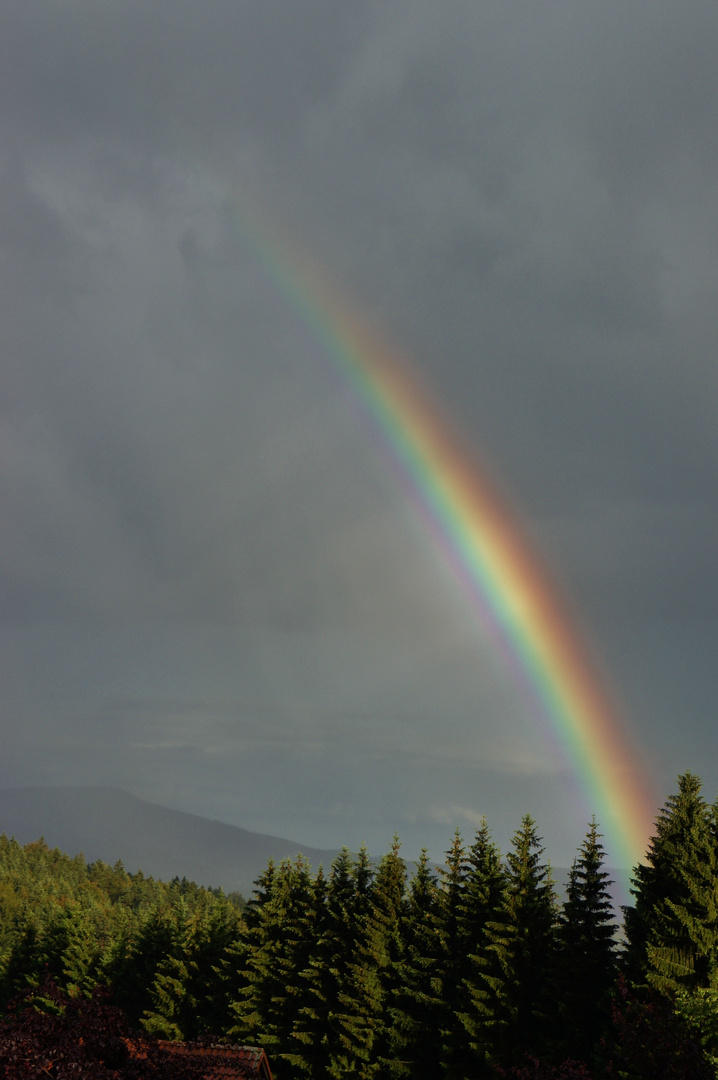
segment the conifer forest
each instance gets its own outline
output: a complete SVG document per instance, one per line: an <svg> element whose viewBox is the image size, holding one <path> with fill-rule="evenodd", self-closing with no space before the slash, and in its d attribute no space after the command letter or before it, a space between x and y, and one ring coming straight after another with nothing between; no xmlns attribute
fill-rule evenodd
<svg viewBox="0 0 718 1080"><path fill-rule="evenodd" d="M612 906L599 824L591 820L559 902L536 822L526 815L502 855L484 823L469 842L456 833L437 871L425 851L409 873L397 839L380 861L343 849L328 868L313 873L303 858L266 866L249 901L178 878L168 883L50 849L42 839L25 846L0 837L0 1064L1 1075L40 1076L8 1061L20 1016L91 1009L101 995L143 1039L228 1041L265 1047L276 1080L394 1078L461 1080L508 1077L517 1080L700 1080L718 1075L718 806L704 799L699 778L686 772L659 813L644 861L633 870L632 901L619 921Z"/></svg>

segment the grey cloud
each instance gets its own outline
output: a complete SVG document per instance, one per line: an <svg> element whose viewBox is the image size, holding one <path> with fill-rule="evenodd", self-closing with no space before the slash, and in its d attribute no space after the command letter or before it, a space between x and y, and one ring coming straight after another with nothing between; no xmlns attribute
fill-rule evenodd
<svg viewBox="0 0 718 1080"><path fill-rule="evenodd" d="M324 0L305 0L300 4L251 1L238 6L225 0L199 5L194 0L137 2L124 0L99 7L91 3L60 3L52 7L32 2L6 5L3 30L8 62L4 67L4 97L16 121L52 140L77 137L129 138L151 153L187 128L220 134L226 126L235 127L238 118L250 128L272 127L277 135L290 137L299 111L326 91L365 16Z"/></svg>
<svg viewBox="0 0 718 1080"><path fill-rule="evenodd" d="M33 567L46 562L47 596L60 589L70 610L90 614L115 607L147 616L191 611L200 616L293 618L302 610L311 620L316 604L340 611L367 596L363 578L395 572L379 552L387 545L407 545L388 516L382 489L362 478L370 460L357 440L356 423L340 409L331 428L313 397L324 377L287 314L250 282L239 266L195 260L194 284L180 267L173 225L159 227L142 200L116 207L95 197L93 209L106 224L93 232L85 292L59 319L41 318L32 296L13 315L25 351L19 369L18 408L6 423L5 481L15 556L8 547L5 572L9 590L21 590ZM338 466L341 460L365 491L360 499ZM184 306L188 288L200 307ZM408 576L403 593L414 591Z"/></svg>
<svg viewBox="0 0 718 1080"><path fill-rule="evenodd" d="M474 618L455 593L407 500L387 472L384 452L303 314L290 304L243 223L235 191L259 192L267 205L408 354L513 499L555 574L626 685L642 731L649 734L654 701L649 675L653 655L687 687L687 657L715 609L716 380L714 355L716 246L715 7L697 0L514 2L404 0L356 5L327 0L57 2L8 1L0 14L3 151L0 157L0 305L2 333L0 424L0 587L5 618L22 626L52 620L140 632L150 622L190 633L171 662L150 647L163 678L139 680L136 654L97 663L97 677L63 678L60 669L88 655L78 642L66 653L41 632L20 665L30 683L42 669L64 688L63 707L15 686L12 710L18 729L34 709L64 747L76 707L98 748L109 731L137 746L137 759L119 756L112 783L139 770L142 750L162 761L162 792L170 797L174 777L198 776L195 808L232 805L231 778L201 749L199 712L174 712L159 700L215 704L217 738L239 698L233 648L257 702L279 701L280 730L294 723L316 753L276 815L305 808L318 776L324 785L306 820L323 844L357 813L367 773L378 819L393 812L382 794L411 739L422 744L407 770L437 814L472 813L501 801L495 778L537 748L489 662L492 644L466 630ZM431 725L443 710L463 733L480 714L487 766L467 768L451 794L451 761L430 779L438 741ZM272 764L272 723L265 711L256 722L256 774L283 776L287 758ZM314 717L332 712L366 723L361 770L352 760L350 722L331 738ZM245 626L293 629L282 647L255 649L230 635ZM337 634L348 650L332 666L296 643L315 633ZM677 736L662 713L655 770L671 768ZM355 660L364 634L374 636L388 659ZM704 664L695 698L706 715L713 685ZM432 814L411 800L407 780L403 814L426 824ZM199 624L215 627L210 647L197 642ZM504 718L520 742L498 738ZM386 732L366 719L386 714ZM221 709L207 686L221 685Z"/></svg>
<svg viewBox="0 0 718 1080"><path fill-rule="evenodd" d="M625 199L634 175L631 140L621 134L627 101L641 131L672 137L670 125L659 123L666 103L650 95L666 62L679 80L707 35L698 5L676 39L671 8L655 11L652 22L612 9L624 32L588 8L556 4L540 15L519 4L477 15L474 5L459 5L453 20L437 20L429 5L412 4L372 11L369 22L351 21L344 10L332 20L318 7L288 18L252 6L240 21L227 5L213 5L197 34L190 4L169 14L160 4L142 10L122 4L93 14L79 35L69 33L85 8L56 9L58 44L51 62L46 29L29 6L19 35L41 70L69 83L67 102L59 92L51 99L89 131L88 103L102 110L114 137L132 138L132 130L112 127L112 115L138 120L144 114L131 95L137 93L151 110L162 97L142 78L176 76L177 94L186 92L195 69L209 79L206 91L224 99L223 123L233 109L251 116L275 171L274 188L288 188L283 173L291 167L297 190L282 194L289 206L300 198L336 237L332 251L363 286L371 277L378 309L423 345L415 350L446 388L454 384L468 426L478 422L515 479L520 499L536 505L602 487L642 485L650 462L667 455L666 439L638 396L653 400L656 334L667 331L658 287L659 261ZM159 297L146 329L177 364L188 322ZM307 152L288 137L262 88L274 78ZM655 474L694 483L699 472L676 444ZM207 65L203 49L210 43L220 50L236 45L235 63ZM596 156L612 133L616 167L608 180ZM315 82L313 92L289 93L292 70ZM689 90L676 100L698 126L701 113ZM541 470L540 488L523 477L526 454ZM248 78L255 92L251 104L234 90L236 78ZM325 44L337 35L346 45L330 56ZM606 351L618 354L625 371L607 366ZM668 394L686 393L669 370ZM705 456L705 434L696 433L696 456ZM646 176L649 191L661 184L660 172ZM141 490L142 465L128 483ZM200 93L197 107L205 118L211 111ZM611 409L617 378L624 387ZM671 54L667 47L672 39L683 43ZM242 131L230 143L242 150ZM576 440L573 428L592 434ZM125 255L137 263L137 246ZM128 517L143 520L139 506ZM287 78L278 75L288 57ZM605 371L613 382L602 389ZM166 259L156 270L167 275Z"/></svg>

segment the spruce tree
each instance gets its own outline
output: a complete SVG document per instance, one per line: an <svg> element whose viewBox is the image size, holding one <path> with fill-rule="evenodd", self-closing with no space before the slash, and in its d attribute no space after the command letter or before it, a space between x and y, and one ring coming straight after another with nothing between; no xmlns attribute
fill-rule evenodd
<svg viewBox="0 0 718 1080"><path fill-rule="evenodd" d="M330 1023L327 1033L327 1077L341 1077L355 1075L361 1065L356 1056L356 1041L354 1029L358 1006L355 1000L355 979L354 970L369 906L374 871L366 848L363 844L355 858L350 858L348 907L342 898L347 895L343 867L336 881L331 880L328 892L328 908L332 914L332 924L334 928L336 954L332 964L332 994L335 1004L330 1013ZM337 923L336 915L344 908L341 926Z"/></svg>
<svg viewBox="0 0 718 1080"><path fill-rule="evenodd" d="M298 983L300 1004L293 1034L294 1047L291 1061L298 1075L314 1077L346 1076L354 1065L355 1026L357 1010L352 993L354 972L370 900L373 870L366 848L362 846L356 858L344 847L332 863L323 901L314 918L314 943L305 968L300 974Z"/></svg>
<svg viewBox="0 0 718 1080"><path fill-rule="evenodd" d="M705 887L706 868L715 863L715 842L709 809L701 793L701 780L688 771L678 778L678 792L669 798L660 812L656 827L656 834L650 841L645 863L635 867L632 892L636 905L624 909L627 944L626 969L629 978L637 985L648 983L664 993L671 993L680 987L688 989L707 985L712 934L704 941L701 935L706 916L705 903L710 904L710 878L708 892Z"/></svg>
<svg viewBox="0 0 718 1080"><path fill-rule="evenodd" d="M337 944L336 925L329 913L329 883L325 878L323 870L320 866L311 888L310 910L313 944L306 967L297 975L297 1015L292 1034L292 1045L285 1058L296 1076L310 1078L325 1076L328 1063L328 1036L333 1008L338 1000L337 977ZM339 876L349 883L348 896L352 893L349 870L352 858L345 847L333 863ZM345 921L340 917L339 923L344 929Z"/></svg>
<svg viewBox="0 0 718 1080"><path fill-rule="evenodd" d="M707 827L696 828L691 835L691 850L679 864L685 895L666 898L660 909L660 916L646 947L648 965L647 978L649 984L664 994L673 995L679 990L691 993L700 989L714 991L718 988L718 838L716 834L716 807L707 810Z"/></svg>
<svg viewBox="0 0 718 1080"><path fill-rule="evenodd" d="M300 1005L297 990L301 973L307 966L313 945L311 919L312 884L308 864L300 855L295 861L284 860L271 878L271 893L260 896L247 917L247 925L243 938L245 949L238 954L243 966L238 1000L230 1006L235 1021L228 1034L237 1040L258 1043L268 1050L279 1077L294 1075L290 1059L295 1047L293 1035Z"/></svg>
<svg viewBox="0 0 718 1080"><path fill-rule="evenodd" d="M693 912L675 905L674 911L691 941L698 960L695 966L700 977L692 980L693 985L678 987L673 1000L677 1011L699 1035L704 1051L714 1067L718 1069L718 801L709 808L709 835L699 877L692 885Z"/></svg>
<svg viewBox="0 0 718 1080"><path fill-rule="evenodd" d="M205 892L201 901L190 912L184 900L180 900L180 915L177 935L171 952L160 964L151 989L151 1007L147 1009L142 1023L147 1032L171 1039L195 1039L204 1034L218 1034L225 1030L229 1020L229 1003L226 999L222 962L226 951L238 931L239 914L223 896L216 897Z"/></svg>
<svg viewBox="0 0 718 1080"><path fill-rule="evenodd" d="M152 1008L152 991L160 966L167 957L173 955L176 949L179 930L176 911L165 900L144 913L135 929L125 927L114 943L112 954L106 966L104 976L112 987L115 1002L124 1012L131 1024L137 1025L146 1011Z"/></svg>
<svg viewBox="0 0 718 1080"><path fill-rule="evenodd" d="M391 1006L400 984L400 974L404 951L404 905L406 886L406 865L399 854L400 843L396 834L389 852L382 858L372 884L369 908L363 923L356 964L350 969L355 987L355 1005L359 1006L353 1026L356 1042L368 1056L364 1075L384 1077L395 1075L392 1056L392 1018Z"/></svg>
<svg viewBox="0 0 718 1080"><path fill-rule="evenodd" d="M352 875L354 890L354 897L353 906L355 919L359 919L368 911L372 887L375 874L375 870L365 844L361 844L353 864Z"/></svg>
<svg viewBox="0 0 718 1080"><path fill-rule="evenodd" d="M427 850L423 849L406 899L403 926L403 953L398 970L398 981L388 1008L391 1018L390 1039L391 1068L394 1074L417 1080L434 1080L438 1076L442 1042L436 1021L443 1008L443 972L444 950L440 932L439 895L438 883L429 865Z"/></svg>
<svg viewBox="0 0 718 1080"><path fill-rule="evenodd" d="M39 959L45 974L51 978L60 989L76 993L84 988L91 991L96 981L87 975L97 968L97 948L89 926L87 912L72 898L67 898L64 904L49 904L47 919L39 940Z"/></svg>
<svg viewBox="0 0 718 1080"><path fill-rule="evenodd" d="M70 925L62 955L63 977L63 985L71 996L81 995L89 998L97 985L105 962L108 958L111 950L111 937L109 920L99 904L73 903L64 908L64 915Z"/></svg>
<svg viewBox="0 0 718 1080"><path fill-rule="evenodd" d="M365 850L360 851L354 871L355 887L354 940L353 953L339 997L339 1012L334 1016L336 1037L328 1073L332 1077L354 1076L359 1080L390 1074L389 1057L388 1007L396 980L396 972L402 949L400 923L405 881L405 865L399 854L399 842L395 836L391 851L382 858L377 871L373 874Z"/></svg>
<svg viewBox="0 0 718 1080"><path fill-rule="evenodd" d="M556 1025L555 1038L556 1055L561 1058L576 1058L587 1060L610 1019L610 992L615 980L617 967L615 935L617 931L609 888L612 883L607 872L603 869L604 851L595 817L590 823L586 837L570 870L566 896L558 923L554 984Z"/></svg>
<svg viewBox="0 0 718 1080"><path fill-rule="evenodd" d="M463 932L462 914L463 896L467 879L467 853L461 834L457 828L445 857L445 865L440 868L441 882L439 897L439 934L442 951L438 974L441 983L440 998L441 1004L436 1019L441 1042L440 1057L440 1076L450 1079L458 1075L457 1048L465 1037L460 1017L464 996L464 982L469 970L469 962Z"/></svg>
<svg viewBox="0 0 718 1080"><path fill-rule="evenodd" d="M40 943L41 931L34 912L23 912L11 941L3 958L2 973L0 984L3 1005L15 995L39 984L43 973L43 960Z"/></svg>
<svg viewBox="0 0 718 1080"><path fill-rule="evenodd" d="M542 1045L545 1035L545 1020L551 1009L549 979L555 944L556 904L550 867L542 862L543 849L533 819L527 815L512 840L513 850L507 854L506 887L498 916L486 924L487 946L479 964L480 977L474 997L483 1025L486 1059L496 1064L509 1065L521 1062L527 1052L536 1052Z"/></svg>
<svg viewBox="0 0 718 1080"><path fill-rule="evenodd" d="M499 919L503 910L507 878L498 847L492 840L490 831L485 820L476 832L474 842L468 853L466 880L460 903L460 928L459 939L467 961L456 1007L461 1026L456 1029L454 1056L454 1076L484 1077L490 1074L491 1036L485 1027L481 1003L485 984L484 977L489 940L488 927Z"/></svg>

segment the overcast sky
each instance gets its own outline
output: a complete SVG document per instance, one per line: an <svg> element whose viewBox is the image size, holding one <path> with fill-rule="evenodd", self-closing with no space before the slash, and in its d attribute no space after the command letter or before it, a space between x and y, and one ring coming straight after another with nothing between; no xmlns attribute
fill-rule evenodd
<svg viewBox="0 0 718 1080"><path fill-rule="evenodd" d="M437 859L458 825L468 837L484 813L503 848L525 812L533 812L554 862L569 864L591 811L561 750L528 710L509 670L439 560L317 334L293 308L241 219L250 192L405 353L502 486L602 663L660 804L686 767L702 776L711 799L718 791L718 510L718 69L718 7L708 0L229 0L5 0L0 10L0 660L4 738L0 784L113 784L160 803L320 846L367 844L381 853L397 830L410 857L425 843Z"/></svg>

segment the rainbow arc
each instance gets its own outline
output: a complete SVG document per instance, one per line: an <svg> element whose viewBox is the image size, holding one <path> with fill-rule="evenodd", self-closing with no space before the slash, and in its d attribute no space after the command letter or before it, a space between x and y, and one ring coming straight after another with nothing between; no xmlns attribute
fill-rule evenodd
<svg viewBox="0 0 718 1080"><path fill-rule="evenodd" d="M237 193L231 205L240 230L250 241L278 288L315 333L335 365L363 403L424 510L434 542L451 565L484 622L489 621L502 648L540 708L579 781L589 815L595 812L606 838L613 864L631 867L643 858L657 808L639 760L629 745L619 715L584 641L527 537L485 471L467 450L435 398L418 379L404 355L388 342L305 252L277 227L276 221Z"/></svg>

